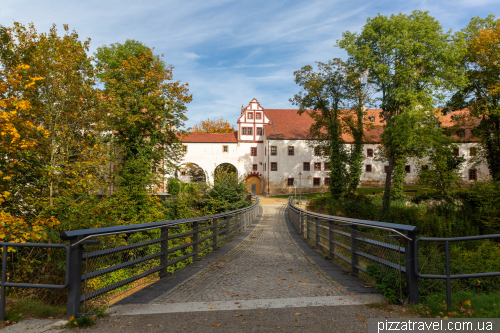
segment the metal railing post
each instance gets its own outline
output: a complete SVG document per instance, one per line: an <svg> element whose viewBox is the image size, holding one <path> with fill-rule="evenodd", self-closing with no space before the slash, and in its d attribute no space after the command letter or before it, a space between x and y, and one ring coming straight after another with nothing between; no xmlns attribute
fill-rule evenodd
<svg viewBox="0 0 500 333"><path fill-rule="evenodd" d="M320 246L320 231L319 219L317 218L315 218L316 234L316 238L315 240L316 246L319 250Z"/></svg>
<svg viewBox="0 0 500 333"><path fill-rule="evenodd" d="M306 241L309 242L310 236L310 218L307 214L306 219Z"/></svg>
<svg viewBox="0 0 500 333"><path fill-rule="evenodd" d="M218 224L219 218L218 220L217 218L213 220L213 226L212 231L213 235L212 240L213 244L212 248L213 250L217 250L219 248L217 244L218 242Z"/></svg>
<svg viewBox="0 0 500 333"><path fill-rule="evenodd" d="M193 248L192 252L194 253L193 256L193 262L198 260L199 258L198 259L199 239L199 223L197 222L193 222L193 231L194 229L193 239L194 245L193 243Z"/></svg>
<svg viewBox="0 0 500 333"><path fill-rule="evenodd" d="M331 260L334 260L335 256L335 252L334 235L334 221L330 220L329 223L329 255Z"/></svg>
<svg viewBox="0 0 500 333"><path fill-rule="evenodd" d="M7 250L8 250L6 245L3 245L2 262L2 281L1 290L0 311L0 320L2 323L5 319L6 294L6 289L5 284L7 281Z"/></svg>
<svg viewBox="0 0 500 333"><path fill-rule="evenodd" d="M79 244L74 246L71 246L78 241L82 239L81 235L80 237L72 240L70 244L70 248L69 277L67 307L67 316L68 318L72 317L77 318L80 314L81 283L82 269L82 265L83 245Z"/></svg>
<svg viewBox="0 0 500 333"><path fill-rule="evenodd" d="M407 291L409 299L409 303L417 304L419 303L418 286L418 278L417 274L419 269L415 267L415 263L417 260L418 253L415 251L416 237L419 231L418 232L418 228L415 232L407 231L406 230L405 235L409 237L411 241L405 239L405 258L406 276L408 289Z"/></svg>
<svg viewBox="0 0 500 333"><path fill-rule="evenodd" d="M357 251L358 253L358 242L357 238L358 234L358 226L352 224L351 229L351 271L353 275L358 276L359 274L359 270L357 266L359 265Z"/></svg>
<svg viewBox="0 0 500 333"><path fill-rule="evenodd" d="M168 259L169 237L169 228L165 227L161 229L161 233L160 240L161 238L160 247L161 254L160 257L160 266L162 267L159 273L161 279L167 276L168 274Z"/></svg>

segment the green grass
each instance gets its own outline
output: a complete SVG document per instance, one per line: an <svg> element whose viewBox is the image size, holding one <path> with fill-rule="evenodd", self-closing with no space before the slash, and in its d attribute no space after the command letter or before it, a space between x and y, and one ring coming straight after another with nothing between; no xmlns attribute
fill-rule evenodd
<svg viewBox="0 0 500 333"><path fill-rule="evenodd" d="M56 318L64 318L66 313L66 307L60 306L48 305L36 300L17 298L7 298L5 317L6 321L0 324L0 327L4 327L7 324L12 324L20 321L26 318L51 319Z"/></svg>
<svg viewBox="0 0 500 333"><path fill-rule="evenodd" d="M421 300L421 305L414 305L412 306L415 312L424 317L434 317L465 318L500 318L500 292L494 292L487 294L477 294L473 292L465 292L452 293L452 307L447 310L446 301L446 294L436 294Z"/></svg>

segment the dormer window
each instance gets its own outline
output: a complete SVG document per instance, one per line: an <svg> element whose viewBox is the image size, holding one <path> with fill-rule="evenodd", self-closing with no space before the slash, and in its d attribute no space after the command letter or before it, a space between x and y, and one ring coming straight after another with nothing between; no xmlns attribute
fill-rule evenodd
<svg viewBox="0 0 500 333"><path fill-rule="evenodd" d="M372 114L369 118L370 122L375 122L375 116L373 115Z"/></svg>
<svg viewBox="0 0 500 333"><path fill-rule="evenodd" d="M246 118L250 119L253 119L253 112L248 112L248 117Z"/></svg>

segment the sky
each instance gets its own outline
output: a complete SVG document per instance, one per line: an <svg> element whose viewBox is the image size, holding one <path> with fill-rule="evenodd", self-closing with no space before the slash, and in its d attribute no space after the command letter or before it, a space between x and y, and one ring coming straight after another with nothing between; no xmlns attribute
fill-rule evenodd
<svg viewBox="0 0 500 333"><path fill-rule="evenodd" d="M241 106L246 106L255 97L265 109L295 108L288 100L301 90L295 83L293 73L306 65L314 65L315 61L325 62L336 57L346 59L346 52L334 46L344 31L360 32L369 17L402 13L409 14L416 9L429 11L441 24L445 30L461 30L475 16L485 17L490 14L500 16L500 0L435 0L407 1L389 0L368 1L350 0L319 1L203 0L160 1L128 0L89 0L85 1L65 0L0 0L0 25L12 26L15 21L24 24L33 22L38 31L48 31L54 23L63 31L63 24L68 24L71 30L76 30L82 39L91 38L91 54L100 46L124 42L128 39L137 40L154 49L155 54L164 54L163 60L174 67L174 79L188 84L193 100L188 106L186 126L190 127L203 119L223 117L235 125L240 114Z"/></svg>

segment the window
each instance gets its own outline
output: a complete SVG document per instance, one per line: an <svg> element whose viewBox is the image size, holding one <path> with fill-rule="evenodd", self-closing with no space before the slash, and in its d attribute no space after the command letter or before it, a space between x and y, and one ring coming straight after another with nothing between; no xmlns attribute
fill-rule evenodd
<svg viewBox="0 0 500 333"><path fill-rule="evenodd" d="M187 145L183 145L183 152L187 153L188 151L188 146Z"/></svg>
<svg viewBox="0 0 500 333"><path fill-rule="evenodd" d="M247 118L249 119L253 119L253 112L249 112Z"/></svg>
<svg viewBox="0 0 500 333"><path fill-rule="evenodd" d="M257 171L258 166L256 165L258 164L253 164L252 166L252 170L255 171Z"/></svg>
<svg viewBox="0 0 500 333"><path fill-rule="evenodd" d="M470 156L476 156L477 152L477 148L475 147L470 147Z"/></svg>
<svg viewBox="0 0 500 333"><path fill-rule="evenodd" d="M271 156L276 156L277 154L277 147L275 146L271 146Z"/></svg>
<svg viewBox="0 0 500 333"><path fill-rule="evenodd" d="M429 170L429 166L427 165L423 165L422 168L422 170Z"/></svg>
<svg viewBox="0 0 500 333"><path fill-rule="evenodd" d="M375 117L376 116L373 115L369 116L370 123L371 121L372 123L375 122Z"/></svg>
<svg viewBox="0 0 500 333"><path fill-rule="evenodd" d="M459 155L459 149L457 148L453 148L453 156L458 157Z"/></svg>
<svg viewBox="0 0 500 333"><path fill-rule="evenodd" d="M310 171L310 162L304 162L303 165L303 171Z"/></svg>
<svg viewBox="0 0 500 333"><path fill-rule="evenodd" d="M262 129L263 128L259 127L256 129L257 133L255 134L259 135L262 135Z"/></svg>
<svg viewBox="0 0 500 333"><path fill-rule="evenodd" d="M314 171L321 171L321 162L315 162L314 165Z"/></svg>
<svg viewBox="0 0 500 333"><path fill-rule="evenodd" d="M320 156L321 154L321 149L319 147L315 147L314 150L314 156Z"/></svg>
<svg viewBox="0 0 500 333"><path fill-rule="evenodd" d="M330 168L328 163L324 163L324 170L326 171L330 171Z"/></svg>
<svg viewBox="0 0 500 333"><path fill-rule="evenodd" d="M473 181L477 180L477 170L475 169L469 169L469 180L475 180Z"/></svg>
<svg viewBox="0 0 500 333"><path fill-rule="evenodd" d="M246 135L247 133L247 128L246 127L242 127L242 135Z"/></svg>
<svg viewBox="0 0 500 333"><path fill-rule="evenodd" d="M387 164L385 167L384 165L384 173L388 173L389 167Z"/></svg>
<svg viewBox="0 0 500 333"><path fill-rule="evenodd" d="M262 113L258 112L256 114L256 119L261 119L261 114Z"/></svg>
<svg viewBox="0 0 500 333"><path fill-rule="evenodd" d="M157 168L156 167L152 167L152 173L156 173L157 172Z"/></svg>
<svg viewBox="0 0 500 333"><path fill-rule="evenodd" d="M366 165L365 166L365 172L372 172L372 165L368 164Z"/></svg>
<svg viewBox="0 0 500 333"><path fill-rule="evenodd" d="M277 171L277 162L271 162L271 171Z"/></svg>
<svg viewBox="0 0 500 333"><path fill-rule="evenodd" d="M251 147L251 156L257 156L257 147Z"/></svg>
<svg viewBox="0 0 500 333"><path fill-rule="evenodd" d="M246 129L248 130L247 131L248 135L252 135L252 128L250 127Z"/></svg>
<svg viewBox="0 0 500 333"><path fill-rule="evenodd" d="M228 146L227 145L223 145L222 148L223 148L222 151L224 152L228 152Z"/></svg>
<svg viewBox="0 0 500 333"><path fill-rule="evenodd" d="M329 149L325 149L323 153L324 153L325 156L330 156L330 152Z"/></svg>
<svg viewBox="0 0 500 333"><path fill-rule="evenodd" d="M331 178L328 177L324 178L324 184L325 186L329 186L330 184L330 179Z"/></svg>
<svg viewBox="0 0 500 333"><path fill-rule="evenodd" d="M182 169L180 173L181 173L181 176L186 176L186 170L184 169Z"/></svg>
<svg viewBox="0 0 500 333"><path fill-rule="evenodd" d="M406 165L405 168L406 173L410 173L411 172L411 168L410 165Z"/></svg>
<svg viewBox="0 0 500 333"><path fill-rule="evenodd" d="M294 147L292 146L288 146L288 156L294 156Z"/></svg>
<svg viewBox="0 0 500 333"><path fill-rule="evenodd" d="M320 178L313 178L313 186L320 186Z"/></svg>
<svg viewBox="0 0 500 333"><path fill-rule="evenodd" d="M371 158L372 156L373 158L373 149L367 149L367 157Z"/></svg>
<svg viewBox="0 0 500 333"><path fill-rule="evenodd" d="M294 186L294 178L288 178L287 185L290 186Z"/></svg>

